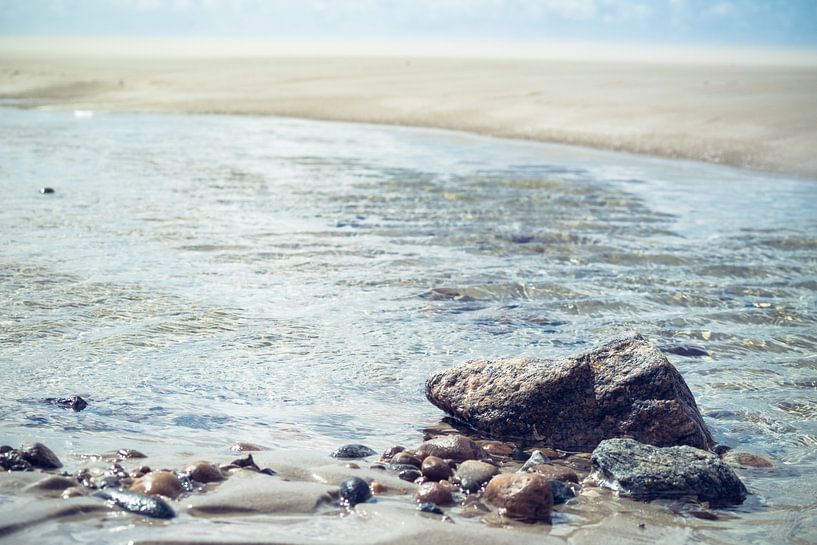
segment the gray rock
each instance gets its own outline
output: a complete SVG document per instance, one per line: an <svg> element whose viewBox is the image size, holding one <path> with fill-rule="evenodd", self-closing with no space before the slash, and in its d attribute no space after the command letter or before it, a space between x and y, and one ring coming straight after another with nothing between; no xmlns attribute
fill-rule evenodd
<svg viewBox="0 0 817 545"><path fill-rule="evenodd" d="M713 505L741 504L749 492L731 468L714 454L687 446L659 448L629 439L612 439L601 442L592 454L593 478L603 486L617 491L621 494L645 500L660 498L676 499L693 496L702 501L706 501Z"/></svg>
<svg viewBox="0 0 817 545"><path fill-rule="evenodd" d="M0 453L0 468L4 471L33 471L33 466L28 461L24 459L20 451L16 449L9 449L11 450L6 450Z"/></svg>
<svg viewBox="0 0 817 545"><path fill-rule="evenodd" d="M575 493L572 487L568 484L559 480L548 480L552 492L554 505L560 505L575 497Z"/></svg>
<svg viewBox="0 0 817 545"><path fill-rule="evenodd" d="M528 459L518 471L518 472L522 473L527 471L532 467L541 464L546 464L550 462L550 459L546 456L539 450L534 450L531 455Z"/></svg>
<svg viewBox="0 0 817 545"><path fill-rule="evenodd" d="M488 457L488 454L477 444L470 438L460 435L444 435L425 441L416 451L417 458L424 459L428 456L435 456L444 459L450 459L456 461L463 461L473 459L480 459Z"/></svg>
<svg viewBox="0 0 817 545"><path fill-rule="evenodd" d="M569 450L590 450L605 438L632 437L642 442L662 446L685 444L707 450L713 443L691 392L679 373L655 345L648 342L635 332L615 338L585 353L557 359L513 358L499 361L485 360L469 361L428 377L425 388L427 398L440 409L484 434L502 438L532 439L554 447Z"/></svg>
<svg viewBox="0 0 817 545"><path fill-rule="evenodd" d="M332 457L339 458L355 459L368 457L377 454L374 450L364 445L358 444L349 444L338 448L330 454Z"/></svg>
<svg viewBox="0 0 817 545"><path fill-rule="evenodd" d="M357 504L367 501L372 495L369 484L364 480L357 477L351 477L340 482L340 495L342 503L349 507L353 507Z"/></svg>
<svg viewBox="0 0 817 545"><path fill-rule="evenodd" d="M471 493L478 491L484 485L490 481L492 477L499 473L499 469L494 465L475 460L469 460L461 463L456 472L454 479L464 491Z"/></svg>

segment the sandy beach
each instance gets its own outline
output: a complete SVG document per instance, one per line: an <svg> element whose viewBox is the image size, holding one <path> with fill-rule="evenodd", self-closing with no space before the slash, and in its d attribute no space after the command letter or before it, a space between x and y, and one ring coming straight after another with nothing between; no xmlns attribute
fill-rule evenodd
<svg viewBox="0 0 817 545"><path fill-rule="evenodd" d="M817 73L815 65L690 62L643 63L619 61L452 58L393 56L264 55L247 52L204 54L158 46L147 48L109 47L104 41L84 42L5 38L0 49L0 97L6 105L113 111L251 114L455 129L491 135L705 161L812 178L817 177Z"/></svg>

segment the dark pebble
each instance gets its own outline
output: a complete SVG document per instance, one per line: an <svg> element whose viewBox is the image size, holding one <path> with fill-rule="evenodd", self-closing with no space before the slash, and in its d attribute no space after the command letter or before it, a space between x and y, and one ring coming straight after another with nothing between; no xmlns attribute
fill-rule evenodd
<svg viewBox="0 0 817 545"><path fill-rule="evenodd" d="M388 467L389 471L398 472L406 470L419 469L419 467L412 464L389 464Z"/></svg>
<svg viewBox="0 0 817 545"><path fill-rule="evenodd" d="M413 482L421 477L422 477L422 473L416 468L407 469L403 470L398 473L398 477L404 481Z"/></svg>
<svg viewBox="0 0 817 545"><path fill-rule="evenodd" d="M391 463L394 465L408 465L413 466L419 468L421 465L421 461L417 458L405 452L402 452L397 454L391 458Z"/></svg>
<svg viewBox="0 0 817 545"><path fill-rule="evenodd" d="M137 450L133 449L124 448L122 449L118 449L116 454L118 458L123 459L131 459L146 458L147 456L141 452Z"/></svg>
<svg viewBox="0 0 817 545"><path fill-rule="evenodd" d="M376 454L376 452L367 446L359 444L349 444L341 447L332 452L330 456L337 458L350 458L352 459L369 457Z"/></svg>
<svg viewBox="0 0 817 545"><path fill-rule="evenodd" d="M564 482L557 480L550 480L549 482L553 495L553 499L554 505L564 504L568 500L575 497L575 494L572 488Z"/></svg>
<svg viewBox="0 0 817 545"><path fill-rule="evenodd" d="M35 468L46 469L53 469L63 467L55 453L46 446L38 442L20 450L21 456Z"/></svg>
<svg viewBox="0 0 817 545"><path fill-rule="evenodd" d="M711 355L704 349L699 347L686 345L672 345L660 347L662 352L686 357L701 357Z"/></svg>
<svg viewBox="0 0 817 545"><path fill-rule="evenodd" d="M421 468L423 475L432 481L440 481L448 479L452 476L452 471L449 465L441 458L434 456L428 456L423 460Z"/></svg>
<svg viewBox="0 0 817 545"><path fill-rule="evenodd" d="M720 457L722 457L728 452L733 449L730 447L725 445L717 444L719 445L715 445L712 449L712 453L713 452Z"/></svg>
<svg viewBox="0 0 817 545"><path fill-rule="evenodd" d="M272 476L276 475L277 473L276 471L270 468L264 468L259 471L259 472L267 475Z"/></svg>
<svg viewBox="0 0 817 545"><path fill-rule="evenodd" d="M2 445L4 446L0 446L0 454L1 454L14 450L11 446L7 445Z"/></svg>
<svg viewBox="0 0 817 545"><path fill-rule="evenodd" d="M83 398L77 395L71 395L73 396L54 398L46 398L45 401L59 406L67 410L78 412L86 408L89 404Z"/></svg>
<svg viewBox="0 0 817 545"><path fill-rule="evenodd" d="M256 471L260 471L260 469L255 463L253 458L251 454L249 454L245 457L234 460L229 464L231 465L247 469L252 469Z"/></svg>
<svg viewBox="0 0 817 545"><path fill-rule="evenodd" d="M13 449L0 453L0 467L5 471L33 471L33 466L26 460L21 455L20 451Z"/></svg>
<svg viewBox="0 0 817 545"><path fill-rule="evenodd" d="M395 455L401 452L405 451L405 447L398 445L396 445L389 448L382 453L381 458L388 461Z"/></svg>
<svg viewBox="0 0 817 545"><path fill-rule="evenodd" d="M119 507L126 511L153 518L164 519L169 519L175 517L175 512L163 499L153 496L145 495L123 490L108 489L96 493L93 495L112 502Z"/></svg>
<svg viewBox="0 0 817 545"><path fill-rule="evenodd" d="M417 505L417 510L421 512L440 515L444 515L444 513L438 506L433 503L421 503Z"/></svg>
<svg viewBox="0 0 817 545"><path fill-rule="evenodd" d="M51 194L55 193L55 190L53 188L49 187L44 187L40 189L40 193L43 194Z"/></svg>
<svg viewBox="0 0 817 545"><path fill-rule="evenodd" d="M371 491L367 482L357 477L352 477L345 480L340 483L340 492L341 502L348 507L353 507L359 503L367 501L372 496Z"/></svg>

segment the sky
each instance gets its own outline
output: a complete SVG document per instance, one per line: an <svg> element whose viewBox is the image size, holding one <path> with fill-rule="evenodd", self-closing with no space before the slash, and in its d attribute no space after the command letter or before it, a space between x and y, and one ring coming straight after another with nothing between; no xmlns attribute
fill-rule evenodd
<svg viewBox="0 0 817 545"><path fill-rule="evenodd" d="M515 41L544 42L565 40L600 43L649 43L675 45L817 49L817 0L426 0L0 0L0 35L158 37L187 37L300 40L374 40L383 39L451 41Z"/></svg>

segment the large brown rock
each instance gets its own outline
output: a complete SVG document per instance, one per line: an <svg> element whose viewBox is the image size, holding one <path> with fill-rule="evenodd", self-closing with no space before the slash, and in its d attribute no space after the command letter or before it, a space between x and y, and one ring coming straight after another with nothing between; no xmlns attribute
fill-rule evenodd
<svg viewBox="0 0 817 545"><path fill-rule="evenodd" d="M603 439L626 437L657 446L686 445L707 449L712 445L712 440L690 390L679 373L658 348L636 333L629 333L615 338L585 353L558 359L513 358L502 360L472 360L430 376L426 383L426 396L434 405L482 433L496 437L533 439L558 448L577 450L591 450Z"/></svg>
<svg viewBox="0 0 817 545"><path fill-rule="evenodd" d="M550 522L553 503L553 495L548 481L540 475L533 473L498 474L489 482L485 490L484 499L489 503L499 508L500 514L506 517L528 521L537 521Z"/></svg>

